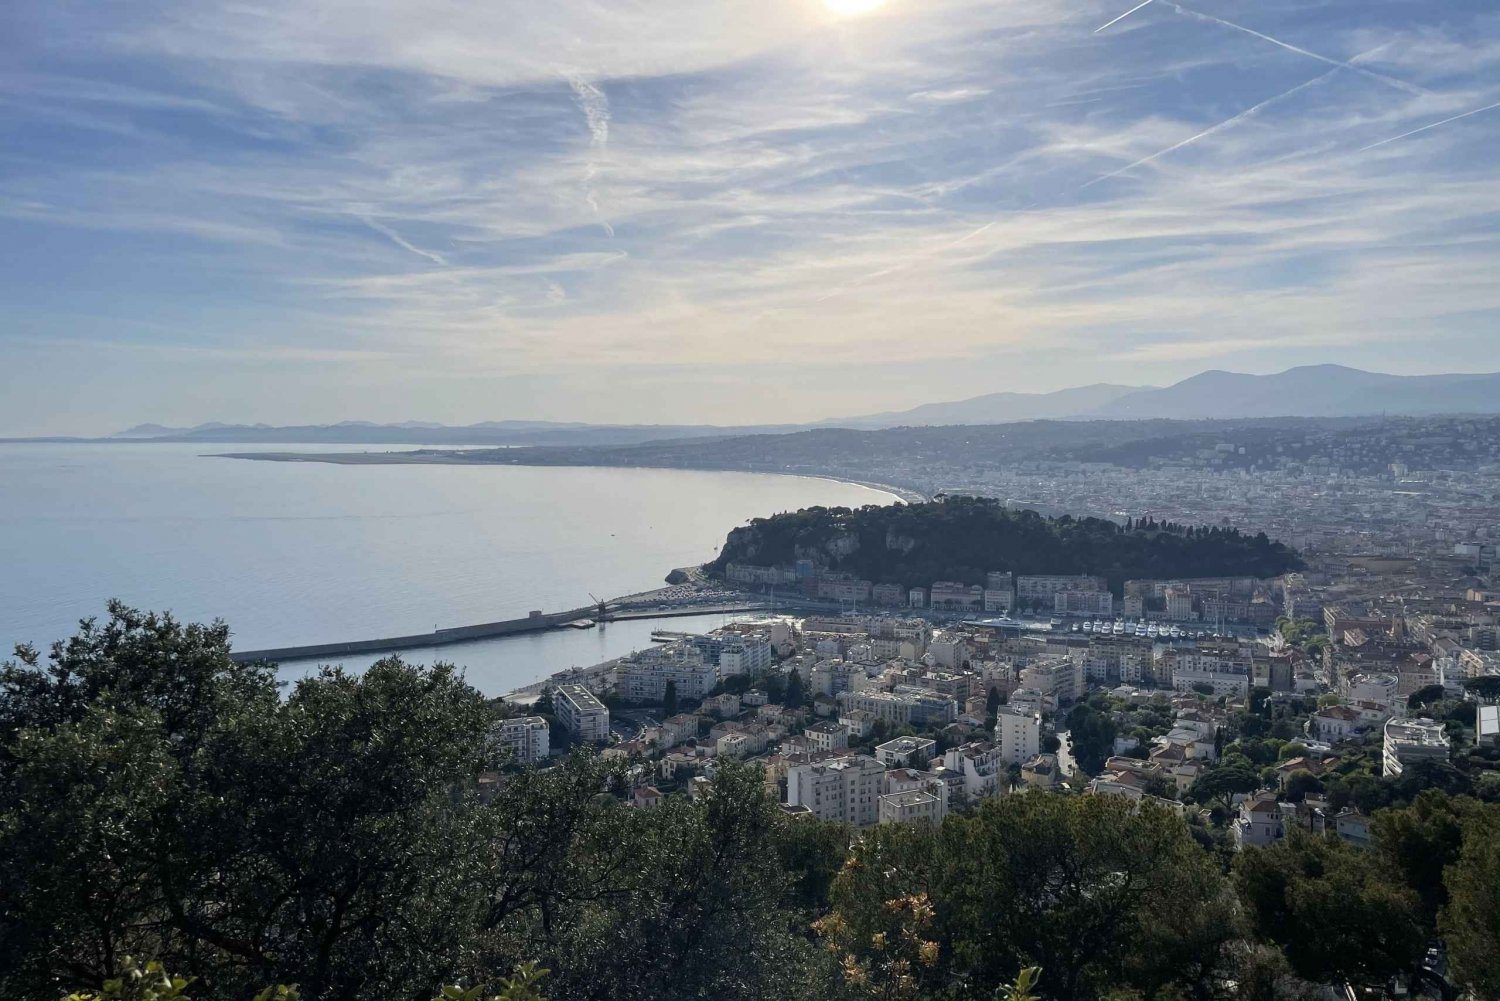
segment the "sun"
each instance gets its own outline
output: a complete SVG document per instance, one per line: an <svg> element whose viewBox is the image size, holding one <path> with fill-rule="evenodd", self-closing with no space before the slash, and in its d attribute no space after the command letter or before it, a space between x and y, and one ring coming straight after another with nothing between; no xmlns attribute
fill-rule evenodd
<svg viewBox="0 0 1500 1001"><path fill-rule="evenodd" d="M831 14L840 17L855 17L872 13L886 4L887 0L822 0L826 8Z"/></svg>

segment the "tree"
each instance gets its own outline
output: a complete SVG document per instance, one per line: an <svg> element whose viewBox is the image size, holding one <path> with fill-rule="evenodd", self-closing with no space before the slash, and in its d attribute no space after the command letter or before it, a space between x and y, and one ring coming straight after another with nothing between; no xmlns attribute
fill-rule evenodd
<svg viewBox="0 0 1500 1001"><path fill-rule="evenodd" d="M1376 856L1338 840L1315 838L1296 830L1283 842L1269 847L1245 849L1233 862L1234 879L1257 935L1282 947L1293 970L1301 977L1316 982L1346 981L1358 985L1375 985L1414 968L1425 944L1418 898L1408 887L1391 880Z"/></svg>
<svg viewBox="0 0 1500 1001"><path fill-rule="evenodd" d="M794 670L788 673L784 700L784 704L790 708L802 708L806 702L805 688L800 673Z"/></svg>
<svg viewBox="0 0 1500 1001"><path fill-rule="evenodd" d="M1217 802L1227 811L1232 808L1235 796L1252 793L1261 787L1260 775L1250 767L1223 764L1201 775L1188 789L1188 797L1192 800L1206 805Z"/></svg>
<svg viewBox="0 0 1500 1001"><path fill-rule="evenodd" d="M550 968L548 994L601 1000L711 996L734 1001L784 994L829 972L802 932L798 891L815 892L830 861L814 857L793 880L778 844L786 824L756 770L725 765L704 797L675 797L650 812L624 807L622 766L578 753L548 770L523 769L482 802L478 779L502 760L491 734L493 708L449 666L420 668L389 657L357 676L331 668L299 682L284 700L270 668L233 662L225 628L189 626L115 606L105 625L88 624L43 665L32 651L0 670L0 976L0 996L49 998L113 978L126 956L151 956L194 983L194 1001L240 1001L269 983L295 983L320 1001L431 997L442 983L495 984L530 959Z"/></svg>
<svg viewBox="0 0 1500 1001"><path fill-rule="evenodd" d="M1492 701L1500 698L1500 675L1487 675L1478 677L1465 679L1463 683L1467 690L1481 698Z"/></svg>
<svg viewBox="0 0 1500 1001"><path fill-rule="evenodd" d="M918 933L933 963L908 962L902 969L914 978L913 991L961 999L988 999L1022 967L1037 965L1046 970L1040 992L1052 999L1092 998L1108 984L1151 991L1197 984L1204 969L1218 967L1225 945L1237 935L1227 883L1175 815L1151 803L1133 804L1116 797L1066 797L1033 792L983 801L971 817L950 816L939 830L883 826L865 833L833 885L833 909L821 927L838 948L847 971L875 971L888 953L892 936L902 934L903 901L920 900L932 913Z"/></svg>
<svg viewBox="0 0 1500 1001"><path fill-rule="evenodd" d="M1284 793L1284 798L1289 802L1300 803L1310 794L1317 794L1323 792L1323 783L1319 778L1307 770L1299 769L1291 774L1286 781Z"/></svg>
<svg viewBox="0 0 1500 1001"><path fill-rule="evenodd" d="M1445 699L1445 687L1439 684L1434 684L1419 689L1408 696L1407 707L1409 712L1414 713L1418 710L1435 702Z"/></svg>
<svg viewBox="0 0 1500 1001"><path fill-rule="evenodd" d="M1448 900L1439 917L1439 926L1447 946L1455 979L1477 997L1489 998L1500 997L1500 826L1493 808L1487 808L1484 815L1467 818L1463 826L1462 848L1457 862L1447 869L1443 880Z"/></svg>
<svg viewBox="0 0 1500 1001"><path fill-rule="evenodd" d="M1423 924L1430 930L1435 929L1439 913L1448 902L1444 871L1458 861L1468 820L1477 815L1477 805L1471 800L1452 797L1436 790L1420 792L1408 806L1378 810L1373 816L1371 827L1374 847L1385 864L1419 895L1422 905Z"/></svg>
<svg viewBox="0 0 1500 1001"><path fill-rule="evenodd" d="M663 705L663 715L669 717L677 715L679 710L677 684L675 680L668 680L664 688Z"/></svg>

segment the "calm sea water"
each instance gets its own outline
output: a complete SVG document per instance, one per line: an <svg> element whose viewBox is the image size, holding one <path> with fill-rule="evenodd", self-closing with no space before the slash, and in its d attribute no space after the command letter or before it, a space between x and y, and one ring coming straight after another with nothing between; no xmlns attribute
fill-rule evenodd
<svg viewBox="0 0 1500 1001"><path fill-rule="evenodd" d="M101 615L110 596L142 608L168 609L184 620L226 619L241 649L397 635L587 604L591 593L607 598L657 587L670 569L711 559L727 531L750 518L815 504L854 505L892 501L880 491L826 480L741 473L498 466L362 466L257 462L203 457L203 445L0 444L0 650L27 641L41 646L71 634L80 618ZM486 691L501 692L575 663L589 664L644 645L653 625L617 623L598 631L564 631L413 653L412 660L438 656L469 666L471 681ZM705 624L668 619L655 625L684 629Z"/></svg>

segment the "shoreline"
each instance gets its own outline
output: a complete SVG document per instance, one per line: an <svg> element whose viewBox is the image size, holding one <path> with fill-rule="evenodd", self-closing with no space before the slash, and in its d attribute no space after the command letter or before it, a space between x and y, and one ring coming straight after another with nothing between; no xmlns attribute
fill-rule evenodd
<svg viewBox="0 0 1500 1001"><path fill-rule="evenodd" d="M923 503L930 500L928 496L912 489L868 480L851 479L823 473L791 472L704 466L667 466L573 463L477 462L449 458L447 455L414 449L406 451L359 452L241 452L204 453L199 457L276 462L303 462L342 465L447 465L470 466L527 466L533 468L578 468L740 473L750 475L767 475L822 480L874 490L889 496L899 503ZM442 451L454 454L474 449L447 448Z"/></svg>

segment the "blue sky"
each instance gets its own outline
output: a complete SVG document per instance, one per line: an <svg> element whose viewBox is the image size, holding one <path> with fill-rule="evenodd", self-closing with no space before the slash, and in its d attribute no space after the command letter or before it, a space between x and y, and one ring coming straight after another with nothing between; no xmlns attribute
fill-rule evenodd
<svg viewBox="0 0 1500 1001"><path fill-rule="evenodd" d="M930 0L491 0L274 0L9 1L0 22L0 433L91 433L139 422L548 419L732 423L809 420L1005 390L1042 391L1099 381L1162 385L1209 367L1264 372L1325 360L1396 372L1500 371L1500 106L1500 12L1492 3L1281 0L1154 0L1100 31L1132 2Z"/></svg>

